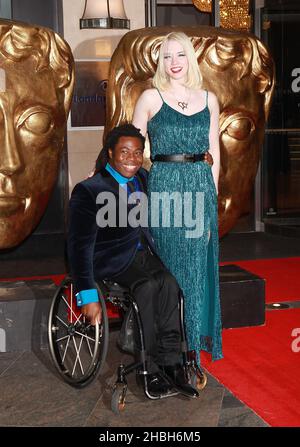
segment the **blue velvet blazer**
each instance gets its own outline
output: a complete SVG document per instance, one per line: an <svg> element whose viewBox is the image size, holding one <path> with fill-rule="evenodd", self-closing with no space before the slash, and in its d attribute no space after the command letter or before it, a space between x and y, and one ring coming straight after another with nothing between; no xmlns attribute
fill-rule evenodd
<svg viewBox="0 0 300 447"><path fill-rule="evenodd" d="M147 227L133 227L129 226L123 227L118 226L101 228L97 225L96 218L97 213L103 205L95 203L99 193L104 192L113 193L116 203L117 215L120 204L119 191L119 184L106 169L102 169L99 173L79 183L74 187L69 204L69 226L67 243L68 247L68 257L71 274L74 282L76 292L95 288L95 281L110 278L119 274L126 270L134 259L141 236L145 238L153 251L155 251L152 237ZM143 192L147 194L147 171L142 168L136 174ZM127 215L130 210L134 205L127 205Z"/></svg>

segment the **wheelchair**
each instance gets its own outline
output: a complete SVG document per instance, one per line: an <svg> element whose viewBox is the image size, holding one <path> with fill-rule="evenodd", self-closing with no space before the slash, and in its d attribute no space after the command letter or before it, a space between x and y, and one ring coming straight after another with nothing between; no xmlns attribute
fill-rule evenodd
<svg viewBox="0 0 300 447"><path fill-rule="evenodd" d="M135 318L140 347L138 360L126 366L122 364L118 365L117 379L113 387L111 402L111 409L116 414L120 414L125 408L125 403L127 388L126 376L134 370L143 382L145 396L151 399L159 399L176 395L180 393L175 390L166 394L152 395L149 391L147 385L147 355L145 347L142 321L137 304L128 289L112 281L98 281L97 287L102 314L101 323L93 326L89 322L82 314L79 307L77 307L72 278L66 277L58 287L52 301L49 313L48 326L48 335L51 358L59 374L66 383L77 388L82 388L88 385L99 376L105 363L107 353L109 337L109 324L106 303L110 303L120 309L124 315L123 325L120 332L130 341L126 343L119 338L119 348L130 354L134 354L133 339L133 319ZM187 348L183 323L183 296L180 300L180 315L182 343L183 364L189 381L196 389L201 390L206 386L207 376L198 366L194 355L187 353Z"/></svg>

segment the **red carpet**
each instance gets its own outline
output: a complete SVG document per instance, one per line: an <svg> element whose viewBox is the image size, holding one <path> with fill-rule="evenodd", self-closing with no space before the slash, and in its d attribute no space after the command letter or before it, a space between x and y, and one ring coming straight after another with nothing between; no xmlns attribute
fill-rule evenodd
<svg viewBox="0 0 300 447"><path fill-rule="evenodd" d="M238 398L248 406L271 426L300 426L300 352L292 352L292 341L300 348L300 309L268 311L266 315L266 326L223 330L223 345L224 359L212 363L206 354L202 354L202 365ZM298 339L292 336L292 332L295 328L299 328Z"/></svg>
<svg viewBox="0 0 300 447"><path fill-rule="evenodd" d="M231 264L235 264L246 270L258 275L266 280L265 285L266 303L285 301L293 301L300 300L300 257L292 257L290 258L280 258L230 262L223 263L220 265Z"/></svg>
<svg viewBox="0 0 300 447"><path fill-rule="evenodd" d="M210 356L204 353L201 354L203 366L220 382L271 426L300 426L300 308L299 309L266 311L266 322L265 326L223 330L223 347L224 359L216 362L211 362ZM286 258L280 259L233 262L241 267L254 273L266 279L266 302L295 301L300 301L300 258ZM294 348L298 348L299 352L294 352L291 347L294 340Z"/></svg>

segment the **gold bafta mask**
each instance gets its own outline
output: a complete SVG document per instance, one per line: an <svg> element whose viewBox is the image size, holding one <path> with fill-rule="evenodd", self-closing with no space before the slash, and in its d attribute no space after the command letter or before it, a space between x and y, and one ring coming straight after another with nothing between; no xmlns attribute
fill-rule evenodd
<svg viewBox="0 0 300 447"><path fill-rule="evenodd" d="M12 248L23 241L33 230L44 213L57 176L63 144L66 123L72 95L74 80L74 63L70 48L59 36L49 29L1 19L0 24L0 175L0 249Z"/></svg>
<svg viewBox="0 0 300 447"><path fill-rule="evenodd" d="M147 88L151 87L151 81L156 69L160 44L164 36L172 31L182 31L190 37L195 49L203 79L203 88L215 93L220 103L220 140L221 162L219 186L219 232L221 236L230 230L249 205L249 200L257 171L264 134L264 128L268 115L275 82L273 60L264 45L254 36L247 33L235 32L205 26L192 28L184 27L168 27L146 28L129 32L121 40L112 57L107 95L107 122L105 133L118 124L131 121L135 104L140 94ZM144 165L149 166L149 158Z"/></svg>

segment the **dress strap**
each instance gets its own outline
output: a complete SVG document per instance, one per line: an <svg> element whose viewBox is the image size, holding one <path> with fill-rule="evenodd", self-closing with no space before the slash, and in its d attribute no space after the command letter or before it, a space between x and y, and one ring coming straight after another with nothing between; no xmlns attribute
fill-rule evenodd
<svg viewBox="0 0 300 447"><path fill-rule="evenodd" d="M158 92L163 102L165 102L159 90L160 89L156 89Z"/></svg>
<svg viewBox="0 0 300 447"><path fill-rule="evenodd" d="M208 92L206 89L206 107L208 104Z"/></svg>

